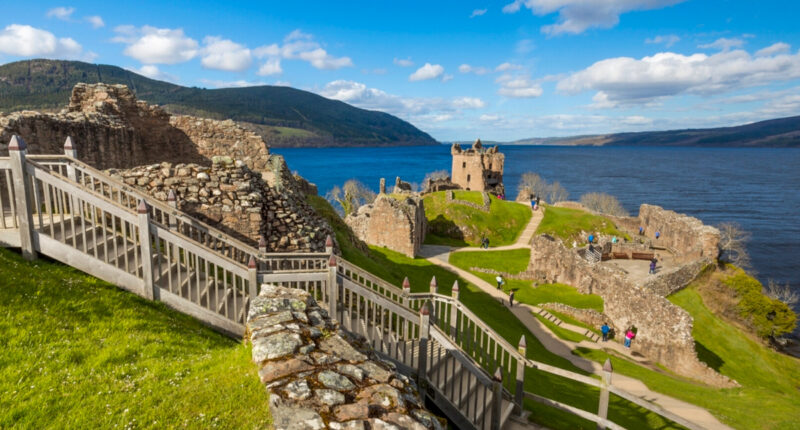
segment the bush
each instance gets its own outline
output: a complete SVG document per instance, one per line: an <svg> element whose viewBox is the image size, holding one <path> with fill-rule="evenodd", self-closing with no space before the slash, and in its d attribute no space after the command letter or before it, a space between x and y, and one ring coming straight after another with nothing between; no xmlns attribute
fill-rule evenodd
<svg viewBox="0 0 800 430"><path fill-rule="evenodd" d="M596 212L610 215L623 217L629 215L622 205L616 197L605 193L588 193L581 196L580 203L587 208Z"/></svg>
<svg viewBox="0 0 800 430"><path fill-rule="evenodd" d="M775 337L792 332L796 325L797 316L785 303L769 297L763 293L763 286L759 281L748 275L742 269L737 269L733 275L723 280L723 283L736 291L739 300L737 307L740 316L750 323L756 331L757 335L764 338L769 337Z"/></svg>

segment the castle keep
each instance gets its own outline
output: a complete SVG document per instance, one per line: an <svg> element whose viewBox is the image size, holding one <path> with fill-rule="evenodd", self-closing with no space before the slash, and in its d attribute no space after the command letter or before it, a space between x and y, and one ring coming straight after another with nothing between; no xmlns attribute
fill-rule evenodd
<svg viewBox="0 0 800 430"><path fill-rule="evenodd" d="M452 182L465 190L487 191L497 195L504 195L503 177L504 155L498 151L497 145L488 149L484 149L479 138L473 144L471 148L465 150L457 143L451 147L452 161Z"/></svg>

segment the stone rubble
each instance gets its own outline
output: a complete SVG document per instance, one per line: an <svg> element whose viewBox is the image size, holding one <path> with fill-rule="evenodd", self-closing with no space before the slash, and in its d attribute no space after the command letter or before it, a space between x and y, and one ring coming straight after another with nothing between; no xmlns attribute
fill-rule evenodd
<svg viewBox="0 0 800 430"><path fill-rule="evenodd" d="M380 359L363 343L341 331L309 294L303 290L269 285L263 285L259 294L250 307L247 326L254 361L259 367L259 375L270 394L270 407L276 430L303 429L444 429L444 421L426 410L413 381L394 370L391 364Z"/></svg>

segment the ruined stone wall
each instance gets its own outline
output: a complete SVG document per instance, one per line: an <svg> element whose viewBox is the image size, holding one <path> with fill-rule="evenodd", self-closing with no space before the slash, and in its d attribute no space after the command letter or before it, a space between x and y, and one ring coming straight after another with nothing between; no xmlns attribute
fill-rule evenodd
<svg viewBox="0 0 800 430"><path fill-rule="evenodd" d="M423 200L417 196L410 196L400 200L380 193L373 203L360 207L356 213L348 215L345 219L345 223L350 227L358 238L371 245L382 246L401 253L413 258L419 251L423 243L427 227L427 221L425 214Z"/></svg>
<svg viewBox="0 0 800 430"><path fill-rule="evenodd" d="M242 161L235 161L229 157L214 157L211 167L194 164L174 164L166 162L128 169L114 169L107 171L119 179L146 192L161 201L166 201L170 189L176 193L178 209L198 218L251 245L257 245L261 235L266 239L268 251L275 252L310 251L323 252L325 239L332 231L328 224L307 205L302 194L288 187L278 188L271 186L264 181L261 174L250 169ZM281 165L282 159L276 162Z"/></svg>
<svg viewBox="0 0 800 430"><path fill-rule="evenodd" d="M533 237L531 257L528 270L536 280L543 282L557 282L574 286L580 293L600 295L604 301L604 312L612 321L615 327L624 329L633 325L639 330L632 349L653 360L663 364L677 373L720 387L733 386L732 382L698 360L692 335L692 318L686 311L655 292L632 284L621 270L602 265L590 265L573 250L568 249L560 242L544 236Z"/></svg>
<svg viewBox="0 0 800 430"><path fill-rule="evenodd" d="M504 194L503 183L504 155L498 152L496 146L487 150L483 148L479 139L469 149L463 151L459 144L454 144L451 149L452 161L452 182L466 190L489 191L499 194Z"/></svg>
<svg viewBox="0 0 800 430"><path fill-rule="evenodd" d="M265 169L269 158L269 150L263 139L258 135L239 126L232 120L219 121L211 119L180 115L171 117L169 121L170 125L181 131L196 145L199 153L209 159L215 156L227 156L239 160L243 160L247 166L256 171L261 171Z"/></svg>
<svg viewBox="0 0 800 430"><path fill-rule="evenodd" d="M678 291L684 288L698 276L707 265L713 262L708 259L700 259L679 266L664 270L659 270L655 276L649 276L642 286L642 288L650 290L657 294L665 297Z"/></svg>
<svg viewBox="0 0 800 430"><path fill-rule="evenodd" d="M367 345L361 344L340 329L304 290L264 285L249 310L247 328L252 346L252 358L259 368L259 377L266 386L270 397L270 409L275 430L304 429L386 429L439 430L445 428L439 418L427 411L413 381L394 370L392 365L379 359Z"/></svg>
<svg viewBox="0 0 800 430"><path fill-rule="evenodd" d="M625 328L623 327L615 327L612 320L607 316L593 309L576 308L562 303L544 303L539 305L539 307L556 311L570 316L588 325L598 329L605 323L608 323L610 327L614 328L617 334L622 333Z"/></svg>

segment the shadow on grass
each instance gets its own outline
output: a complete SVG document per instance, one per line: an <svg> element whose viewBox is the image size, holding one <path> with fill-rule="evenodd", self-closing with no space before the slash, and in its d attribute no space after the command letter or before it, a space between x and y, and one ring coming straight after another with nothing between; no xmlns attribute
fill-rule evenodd
<svg viewBox="0 0 800 430"><path fill-rule="evenodd" d="M698 359L703 362L716 371L719 372L721 368L725 363L723 359L712 351L706 348L701 342L695 341L695 349L697 353Z"/></svg>
<svg viewBox="0 0 800 430"><path fill-rule="evenodd" d="M465 238L463 233L456 223L440 214L432 220L428 220L428 227L430 234L426 238L425 243L458 246L469 246L470 244L465 241Z"/></svg>

